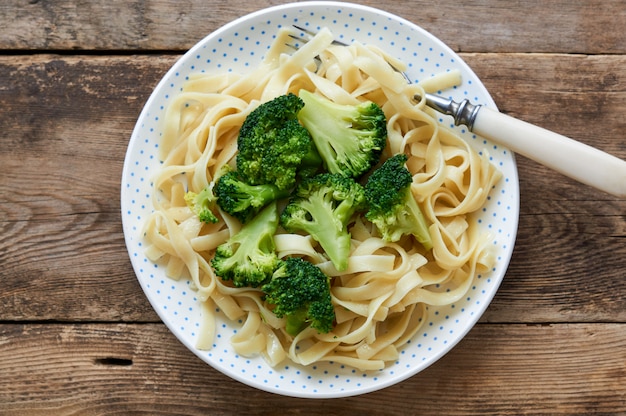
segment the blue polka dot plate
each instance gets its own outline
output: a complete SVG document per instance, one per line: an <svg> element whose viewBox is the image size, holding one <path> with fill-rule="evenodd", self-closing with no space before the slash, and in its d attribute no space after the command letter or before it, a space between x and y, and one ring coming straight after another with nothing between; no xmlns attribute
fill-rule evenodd
<svg viewBox="0 0 626 416"><path fill-rule="evenodd" d="M238 329L237 324L219 318L214 348L209 351L200 351L195 347L200 325L200 305L188 283L168 279L161 268L149 261L143 253L141 234L142 222L151 212L151 177L158 168L159 120L163 115L169 99L178 92L188 75L200 71L247 71L259 64L279 28L296 24L314 29L326 26L345 43L354 40L379 46L408 65L407 74L416 81L451 69L460 70L464 82L444 94L457 99L468 98L472 101L495 108L495 104L483 84L457 54L435 37L411 22L381 10L349 3L313 1L280 5L249 14L230 23L210 34L189 50L166 74L147 101L130 139L123 170L121 197L123 229L132 265L144 292L159 316L175 336L204 362L232 378L259 389L287 396L313 398L328 398L352 396L383 389L415 375L434 363L453 348L471 329L489 305L505 274L514 247L519 209L519 193L517 171L514 156L508 149L493 145L460 127L453 127L464 137L488 149L492 161L504 175L492 193L479 218L480 223L493 234L497 263L491 271L477 276L468 293L460 302L444 307L431 307L428 321L410 342L404 346L397 361L381 371L364 372L333 363L304 367L287 362L272 369L261 357L245 358L234 353L229 340ZM450 123L447 118L442 117L441 122Z"/></svg>

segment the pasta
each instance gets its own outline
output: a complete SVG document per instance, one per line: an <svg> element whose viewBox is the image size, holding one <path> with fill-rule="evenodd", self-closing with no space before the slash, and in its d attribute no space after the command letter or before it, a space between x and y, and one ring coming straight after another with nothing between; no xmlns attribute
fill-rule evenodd
<svg viewBox="0 0 626 416"><path fill-rule="evenodd" d="M260 66L247 74L197 74L189 78L167 109L160 146L162 165L154 180L153 212L143 227L147 258L165 266L166 274L173 279L189 279L203 306L202 329L197 348L210 349L215 335L215 311L217 307L229 320L242 320L242 326L231 340L234 351L243 356L262 355L272 367L287 359L302 365L325 361L334 361L362 370L379 370L396 360L403 345L412 338L426 320L428 305L448 305L463 297L477 272L493 267L495 261L489 250L491 237L480 230L472 215L485 204L489 192L502 176L498 170L453 131L438 124L434 112L413 99L416 94L445 88L461 81L458 73L450 72L422 83L410 84L394 68L403 70L405 65L376 48L357 43L346 46L332 44L333 34L327 29L323 29L295 52L286 53L287 31L281 30ZM224 164L234 165L238 130L249 113L261 103L288 92L306 89L343 104L355 104L368 99L380 105L388 118L388 143L383 158L404 151L409 157L407 164L413 175L412 191L429 223L434 246L428 253L409 235L394 243L384 242L372 225L359 216L350 226L353 246L347 271L338 272L310 236L280 232L274 237L279 257L301 256L318 265L331 279L331 291L336 314L336 325L329 334L318 334L314 329L305 329L293 338L285 333L283 319L278 319L264 302L260 289L236 288L214 275L210 262L215 248L239 230L241 224L224 213L216 224L203 224L185 204L184 195L187 190L198 192L211 184Z"/></svg>

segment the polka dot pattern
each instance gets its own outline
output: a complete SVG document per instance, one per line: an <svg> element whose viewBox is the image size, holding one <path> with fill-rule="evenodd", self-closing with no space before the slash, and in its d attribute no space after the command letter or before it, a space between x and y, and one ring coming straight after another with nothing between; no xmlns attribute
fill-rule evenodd
<svg viewBox="0 0 626 416"><path fill-rule="evenodd" d="M514 156L508 149L493 144L471 133L463 126L455 127L447 116L442 116L440 122L454 128L480 151L488 151L490 159L504 174L503 180L491 191L488 203L477 216L480 224L493 235L498 260L495 269L476 277L465 298L453 305L429 308L429 320L422 329L403 349L398 360L383 371L363 372L335 363L326 363L307 367L286 363L271 369L261 357L249 358L238 356L231 347L229 340L241 328L241 322L230 322L218 311L217 336L211 351L200 351L195 348L200 329L201 307L187 281L174 282L165 277L164 271L144 256L140 232L143 220L151 213L151 176L159 168L158 151L160 135L159 122L169 101L179 90L189 74L200 71L223 71L244 72L257 65L272 42L279 28L296 24L314 30L327 26L344 42L358 41L377 45L408 64L408 74L414 82L444 71L460 69L464 84L440 94L459 99L465 98L495 108L493 101L480 81L458 55L437 39L414 24L384 11L347 3L313 1L276 6L243 17L212 33L187 52L162 79L145 105L131 137L124 166L121 190L123 228L130 257L138 279L147 297L163 321L182 343L204 361L230 377L260 389L287 396L321 398L352 396L377 390L404 380L432 364L457 344L473 326L490 303L506 271L515 240L519 208L518 178Z"/></svg>

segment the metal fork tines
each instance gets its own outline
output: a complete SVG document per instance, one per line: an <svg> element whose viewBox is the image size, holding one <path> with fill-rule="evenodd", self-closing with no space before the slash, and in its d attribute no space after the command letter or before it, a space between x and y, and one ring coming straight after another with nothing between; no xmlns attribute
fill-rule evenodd
<svg viewBox="0 0 626 416"><path fill-rule="evenodd" d="M305 39L304 37L293 34L289 34L289 37L300 42L304 43L308 42L310 38L314 37L318 33L297 25L291 25L296 29L309 37ZM342 46L348 46L348 44L335 39L331 44ZM293 45L287 45L293 48L297 49L297 47Z"/></svg>
<svg viewBox="0 0 626 416"><path fill-rule="evenodd" d="M414 99L419 102L423 99L427 106L441 113L452 116L454 121L455 125L466 125L472 132L475 119L481 105L472 104L469 100L465 99L459 102L437 95L425 93L423 97L415 94ZM296 29L306 36L293 34L289 34L289 37L302 44L306 43L318 33L298 25L291 25ZM398 70L397 68L390 64L394 70L402 74L407 82L411 83L410 77L404 72ZM333 45L348 46L348 44L335 39L332 43ZM293 49L298 49L297 45L286 44Z"/></svg>

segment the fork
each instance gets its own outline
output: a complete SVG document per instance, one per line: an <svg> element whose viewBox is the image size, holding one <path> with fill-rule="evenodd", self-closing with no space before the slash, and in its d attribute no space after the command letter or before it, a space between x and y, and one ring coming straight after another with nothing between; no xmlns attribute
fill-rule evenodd
<svg viewBox="0 0 626 416"><path fill-rule="evenodd" d="M458 102L441 96L426 93L422 96L414 96L415 101L423 100L427 106L441 113L452 116L455 125L464 125L472 132L508 149L580 182L620 198L626 198L626 161L591 146L543 128L515 118L479 104L474 104L466 99ZM289 35L295 40L305 43L317 33L303 27L294 25L293 27L304 35ZM409 76L392 66L394 70L402 73L407 82L411 83ZM333 44L348 46L343 42L334 40ZM298 46L287 45L294 48Z"/></svg>

